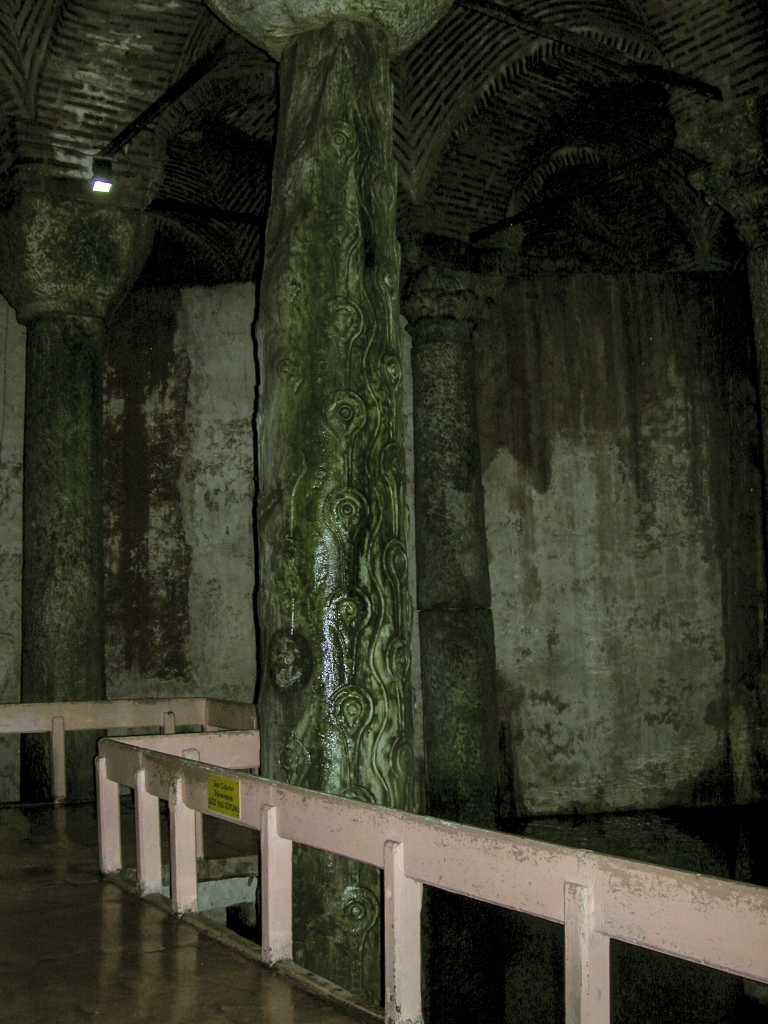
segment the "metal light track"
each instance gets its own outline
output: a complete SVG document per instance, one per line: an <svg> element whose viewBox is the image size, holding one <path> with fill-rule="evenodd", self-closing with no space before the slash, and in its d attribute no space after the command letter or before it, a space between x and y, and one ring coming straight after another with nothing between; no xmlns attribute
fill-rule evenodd
<svg viewBox="0 0 768 1024"><path fill-rule="evenodd" d="M240 47L241 38L234 33L228 36L199 59L172 85L129 124L119 134L97 153L95 159L109 160L122 150L132 139L156 120L174 103L195 84L218 66L223 60Z"/></svg>
<svg viewBox="0 0 768 1024"><path fill-rule="evenodd" d="M179 214L191 215L203 219L212 219L235 224L244 224L264 228L265 218L255 214L212 207L205 205L168 198L155 198L147 208L147 212Z"/></svg>

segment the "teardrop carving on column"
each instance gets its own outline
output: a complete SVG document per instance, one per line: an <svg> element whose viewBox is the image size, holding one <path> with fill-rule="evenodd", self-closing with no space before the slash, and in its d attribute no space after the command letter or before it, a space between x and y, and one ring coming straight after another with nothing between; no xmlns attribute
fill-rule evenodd
<svg viewBox="0 0 768 1024"><path fill-rule="evenodd" d="M354 546L357 536L366 517L368 509L366 500L363 494L354 488L350 487L340 487L330 494L325 505L325 513L329 523L336 534L343 548L342 557Z"/></svg>
<svg viewBox="0 0 768 1024"><path fill-rule="evenodd" d="M347 591L332 598L330 602L327 615L329 636L332 642L341 655L341 665L344 681L349 684L354 679L357 666L357 652L361 634L370 621L371 615L370 601L364 591L358 587L350 587Z"/></svg>
<svg viewBox="0 0 768 1024"><path fill-rule="evenodd" d="M293 735L286 743L280 755L280 764L290 783L299 786L305 785L310 767L310 756L305 746Z"/></svg>

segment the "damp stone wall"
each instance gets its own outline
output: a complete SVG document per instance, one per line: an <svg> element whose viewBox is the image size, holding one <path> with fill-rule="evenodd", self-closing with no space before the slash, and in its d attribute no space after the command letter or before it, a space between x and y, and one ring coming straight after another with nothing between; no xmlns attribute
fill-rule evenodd
<svg viewBox="0 0 768 1024"><path fill-rule="evenodd" d="M116 314L108 332L105 360L104 447L106 665L107 697L204 696L253 701L256 675L256 647L253 606L255 580L253 526L254 468L253 428L255 368L252 334L255 300L254 285L241 284L207 288L134 290Z"/></svg>
<svg viewBox="0 0 768 1024"><path fill-rule="evenodd" d="M744 279L736 275L679 275L618 277L570 275L510 280L486 302L476 337L479 424L508 813L537 815L747 801L763 792L760 709L766 697L759 671L763 594L761 486L749 301Z"/></svg>
<svg viewBox="0 0 768 1024"><path fill-rule="evenodd" d="M253 284L205 288L133 291L108 325L105 355L104 438L106 682L107 698L204 696L253 701L256 676L256 648L253 606L255 580L253 531L254 461L253 426L255 367L252 334L255 299ZM0 296L0 657L0 703L20 700L23 435L26 332ZM17 737L0 737L0 801L18 800L19 748Z"/></svg>

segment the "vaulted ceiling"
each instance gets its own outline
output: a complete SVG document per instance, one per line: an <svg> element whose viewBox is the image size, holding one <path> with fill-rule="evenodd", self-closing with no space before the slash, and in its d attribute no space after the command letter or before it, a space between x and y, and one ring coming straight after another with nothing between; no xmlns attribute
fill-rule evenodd
<svg viewBox="0 0 768 1024"><path fill-rule="evenodd" d="M721 270L737 262L744 243L763 244L768 195L764 148L768 87L768 8L763 0L514 0L502 21L486 1L455 7L416 48L392 63L396 102L395 147L400 173L399 228L407 249L508 269L634 269ZM10 204L18 189L38 187L41 179L74 188L90 181L92 156L230 32L199 0L0 0L0 204ZM265 211L276 113L276 65L264 52L235 39L225 58L117 157L115 200L143 209L156 197L261 215ZM170 210L158 216L156 243L144 276L155 283L249 280L258 272L260 228ZM653 68L676 72L721 90L722 101L675 79L654 75ZM516 223L478 240L477 233L516 215Z"/></svg>

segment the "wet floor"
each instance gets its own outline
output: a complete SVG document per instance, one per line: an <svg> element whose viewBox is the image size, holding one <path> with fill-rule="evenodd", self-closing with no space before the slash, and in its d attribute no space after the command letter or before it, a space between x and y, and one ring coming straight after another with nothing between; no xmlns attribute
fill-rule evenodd
<svg viewBox="0 0 768 1024"><path fill-rule="evenodd" d="M94 807L89 805L0 808L0 931L3 952L0 961L0 1020L5 1024L72 1024L102 1020L111 1024L279 1024L348 1024L353 1018L297 988L283 978L231 951L182 921L104 881L99 875ZM244 852L233 848L228 835L205 835L212 856ZM128 859L131 835L123 836Z"/></svg>

